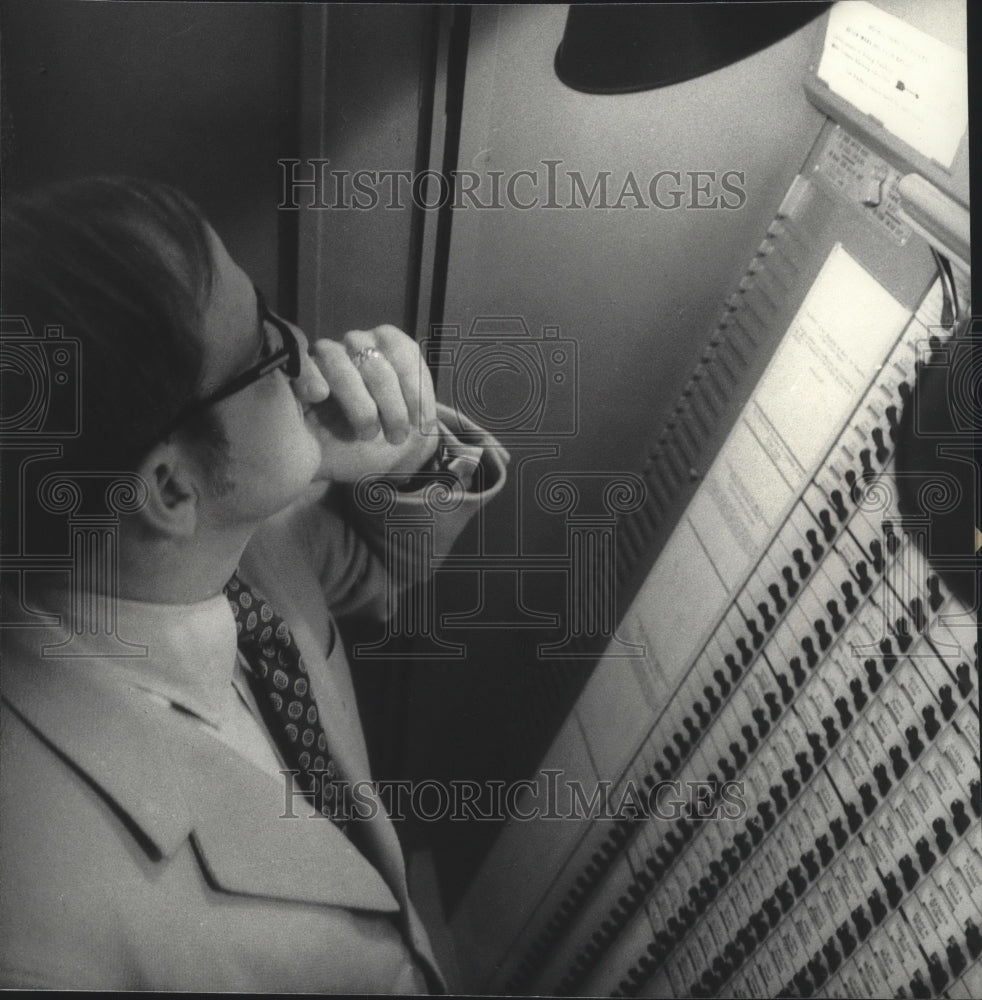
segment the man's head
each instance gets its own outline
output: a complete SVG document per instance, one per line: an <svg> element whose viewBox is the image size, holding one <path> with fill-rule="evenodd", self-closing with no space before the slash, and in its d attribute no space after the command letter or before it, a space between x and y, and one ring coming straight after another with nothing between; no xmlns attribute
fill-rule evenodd
<svg viewBox="0 0 982 1000"><path fill-rule="evenodd" d="M308 358L304 335L291 327L299 341L303 372L295 381L278 369L213 405L195 408L190 404L207 397L281 345L279 331L259 317L255 289L188 198L166 185L127 178L91 178L66 182L8 200L4 207L3 308L5 316L24 315L36 333L54 325L79 342L80 434L63 441L62 469L107 472L137 470L149 485L152 498L138 519L153 534L191 536L203 524L256 522L283 506L308 485L320 458L319 446L304 424L303 405L326 396L326 387Z"/></svg>

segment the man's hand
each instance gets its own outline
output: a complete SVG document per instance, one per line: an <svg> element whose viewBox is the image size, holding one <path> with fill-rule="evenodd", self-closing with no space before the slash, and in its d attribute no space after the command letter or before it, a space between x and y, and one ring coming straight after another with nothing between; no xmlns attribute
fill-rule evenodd
<svg viewBox="0 0 982 1000"><path fill-rule="evenodd" d="M438 443L435 396L431 376L422 359L416 342L392 325L383 325L368 331L349 331L340 342L322 338L311 345L310 353L331 389L328 399L309 408L306 421L321 443L322 462L316 478L352 483L369 474L405 477L418 470L433 455Z"/></svg>

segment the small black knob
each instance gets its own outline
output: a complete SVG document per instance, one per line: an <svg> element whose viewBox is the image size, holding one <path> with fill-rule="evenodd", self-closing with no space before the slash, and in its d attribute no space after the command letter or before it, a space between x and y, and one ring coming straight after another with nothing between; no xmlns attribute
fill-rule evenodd
<svg viewBox="0 0 982 1000"><path fill-rule="evenodd" d="M957 684L961 698L967 698L973 687L969 666L966 662L961 662L955 668L956 672Z"/></svg>
<svg viewBox="0 0 982 1000"><path fill-rule="evenodd" d="M784 567L781 572L785 580L786 588L789 597L794 597L800 587L794 577L792 569L789 567Z"/></svg>
<svg viewBox="0 0 982 1000"><path fill-rule="evenodd" d="M864 668L867 674L868 684L871 692L875 692L879 687L882 682L882 678L878 672L875 660L870 658L864 661Z"/></svg>
<svg viewBox="0 0 982 1000"><path fill-rule="evenodd" d="M795 685L800 687L806 679L807 675L802 667L800 658L796 656L789 659L789 667L792 673L792 678Z"/></svg>
<svg viewBox="0 0 982 1000"><path fill-rule="evenodd" d="M742 663L745 666L749 664L753 658L753 654L747 646L746 641L743 637L738 637L736 640L736 644L740 653Z"/></svg>
<svg viewBox="0 0 982 1000"><path fill-rule="evenodd" d="M886 795L892 785L888 775L884 763L879 763L873 767L873 774L876 781L880 795L882 796Z"/></svg>
<svg viewBox="0 0 982 1000"><path fill-rule="evenodd" d="M799 577L802 580L806 579L811 570L810 566L804 559L804 552L799 548L793 550L792 555L796 565Z"/></svg>
<svg viewBox="0 0 982 1000"><path fill-rule="evenodd" d="M820 869L819 865L815 858L814 852L810 850L802 854L800 860L808 876L809 880L814 880L819 873Z"/></svg>
<svg viewBox="0 0 982 1000"><path fill-rule="evenodd" d="M846 580L840 586L845 602L846 612L850 614L855 610L858 605L859 601L855 595L851 581Z"/></svg>
<svg viewBox="0 0 982 1000"><path fill-rule="evenodd" d="M795 798L800 790L800 784L793 768L787 768L782 773L782 777L788 789L788 794L791 799Z"/></svg>
<svg viewBox="0 0 982 1000"><path fill-rule="evenodd" d="M964 803L959 800L955 800L951 807L953 824L957 835L962 835L970 824L970 820L966 812Z"/></svg>
<svg viewBox="0 0 982 1000"><path fill-rule="evenodd" d="M835 945L835 939L831 938L821 947L830 973L834 973L841 964L841 956Z"/></svg>
<svg viewBox="0 0 982 1000"><path fill-rule="evenodd" d="M911 626L906 617L902 616L896 619L894 627L894 634L899 648L902 653L906 651L912 643L913 637Z"/></svg>
<svg viewBox="0 0 982 1000"><path fill-rule="evenodd" d="M883 521L882 527L888 553L895 555L899 548L901 543L899 538L895 532L892 522L888 521Z"/></svg>
<svg viewBox="0 0 982 1000"><path fill-rule="evenodd" d="M751 848L747 838L747 834L741 832L734 835L733 840L739 852L741 859L745 859L749 857L751 853Z"/></svg>
<svg viewBox="0 0 982 1000"><path fill-rule="evenodd" d="M775 721L781 716L781 706L777 694L771 691L767 691L763 697L769 711L771 721Z"/></svg>
<svg viewBox="0 0 982 1000"><path fill-rule="evenodd" d="M783 613L787 606L781 594L779 585L775 584L771 584L767 588L774 604L775 610L778 615Z"/></svg>
<svg viewBox="0 0 982 1000"><path fill-rule="evenodd" d="M827 629L826 623L822 619L818 619L814 622L814 626L819 642L819 646L822 651L826 650L831 644L832 638Z"/></svg>
<svg viewBox="0 0 982 1000"><path fill-rule="evenodd" d="M732 653L729 653L724 655L724 661L730 672L730 679L734 682L738 680L742 674L742 666L736 660ZM723 691L724 696L728 691Z"/></svg>
<svg viewBox="0 0 982 1000"><path fill-rule="evenodd" d="M813 560L818 561L825 552L818 540L816 529L808 529L806 532L806 538L810 547L810 554Z"/></svg>
<svg viewBox="0 0 982 1000"><path fill-rule="evenodd" d="M787 882L786 881L781 883L775 890L775 894L783 912L786 913L790 910L794 902L794 897Z"/></svg>
<svg viewBox="0 0 982 1000"><path fill-rule="evenodd" d="M933 989L935 993L942 993L950 980L949 974L940 961L936 953L933 953L928 960L928 969Z"/></svg>
<svg viewBox="0 0 982 1000"><path fill-rule="evenodd" d="M818 953L807 962L807 969L811 972L815 985L816 989L821 987L827 978L828 974L823 962L821 961Z"/></svg>
<svg viewBox="0 0 982 1000"><path fill-rule="evenodd" d="M779 785L774 785L769 788L771 798L779 815L783 813L787 806L787 801L784 794L783 788Z"/></svg>
<svg viewBox="0 0 982 1000"><path fill-rule="evenodd" d="M853 720L849 707L848 700L841 696L835 699L834 704L840 717L840 723L843 729L847 728Z"/></svg>
<svg viewBox="0 0 982 1000"><path fill-rule="evenodd" d="M765 830L771 829L775 822L773 811L769 802L764 801L759 804L757 809L758 813L761 817Z"/></svg>
<svg viewBox="0 0 982 1000"><path fill-rule="evenodd" d="M982 951L982 932L971 918L966 921L966 944L971 958L976 959Z"/></svg>
<svg viewBox="0 0 982 1000"><path fill-rule="evenodd" d="M967 961L959 945L953 936L949 936L948 942L946 948L946 953L949 966L953 975L958 978L967 965Z"/></svg>
<svg viewBox="0 0 982 1000"><path fill-rule="evenodd" d="M919 879L918 873L910 856L905 854L900 858L898 863L905 886L908 891L912 889Z"/></svg>
<svg viewBox="0 0 982 1000"><path fill-rule="evenodd" d="M908 726L905 731L905 737L907 741L908 753L912 760L917 760L924 747L924 745L920 738L917 728L914 726Z"/></svg>
<svg viewBox="0 0 982 1000"><path fill-rule="evenodd" d="M825 716L821 721L826 734L826 737L829 747L834 747L840 738L835 726L835 722L831 716Z"/></svg>
<svg viewBox="0 0 982 1000"><path fill-rule="evenodd" d="M868 898L867 902L875 925L879 925L887 913L887 909L879 893L879 889L874 889Z"/></svg>
<svg viewBox="0 0 982 1000"><path fill-rule="evenodd" d="M713 688L709 686L705 686L703 692L706 698L710 714L715 714L718 710L721 704L721 703Z"/></svg>
<svg viewBox="0 0 982 1000"><path fill-rule="evenodd" d="M851 914L852 919L855 926L859 941L864 941L873 927L861 906L854 909Z"/></svg>
<svg viewBox="0 0 982 1000"><path fill-rule="evenodd" d="M957 707L952 695L952 690L951 686L946 684L940 687L939 692L939 696L941 700L941 711L943 718L947 721L951 719L955 712Z"/></svg>
<svg viewBox="0 0 982 1000"><path fill-rule="evenodd" d="M882 574L885 564L885 560L881 544L878 539L872 539L869 545L870 553L873 563L873 568L875 573Z"/></svg>
<svg viewBox="0 0 982 1000"><path fill-rule="evenodd" d="M752 710L751 714L758 727L758 735L762 737L766 736L770 728L770 724L763 709L761 708L756 708Z"/></svg>
<svg viewBox="0 0 982 1000"><path fill-rule="evenodd" d="M927 583L929 591L929 597L928 599L931 610L937 612L945 600L940 588L940 580L937 575L932 574L927 578Z"/></svg>
<svg viewBox="0 0 982 1000"><path fill-rule="evenodd" d="M747 756L736 741L730 743L729 748L734 760L736 768L739 770L746 764Z"/></svg>
<svg viewBox="0 0 982 1000"><path fill-rule="evenodd" d="M821 739L816 733L808 732L806 737L813 751L814 760L816 765L820 765L826 756L826 752Z"/></svg>
<svg viewBox="0 0 982 1000"><path fill-rule="evenodd" d="M855 568L857 576L857 583L862 594L868 593L872 586L872 581L869 574L867 565L865 561L860 561L856 563Z"/></svg>
<svg viewBox="0 0 982 1000"><path fill-rule="evenodd" d="M840 522L845 522L848 517L848 512L844 504L841 491L835 489L830 494L830 499L832 503L834 511Z"/></svg>
<svg viewBox="0 0 982 1000"><path fill-rule="evenodd" d="M895 875L891 872L883 876L884 885L887 893L887 900L891 909L895 909L899 904L903 894L897 883Z"/></svg>
<svg viewBox="0 0 982 1000"><path fill-rule="evenodd" d="M876 809L877 801L873 794L869 783L863 783L860 787L861 802L864 812L867 817Z"/></svg>
<svg viewBox="0 0 982 1000"><path fill-rule="evenodd" d="M840 942L842 948L843 954L847 957L851 955L856 945L856 941L849 929L848 925L844 923L836 930L836 935Z"/></svg>
<svg viewBox="0 0 982 1000"><path fill-rule="evenodd" d="M786 705L792 701L794 696L794 690L789 684L787 676L783 672L777 674L777 679L781 695L782 702Z"/></svg>
<svg viewBox="0 0 982 1000"><path fill-rule="evenodd" d="M899 779L908 769L908 765L899 746L890 747L889 753L891 760L895 777Z"/></svg>
<svg viewBox="0 0 982 1000"><path fill-rule="evenodd" d="M831 599L826 602L826 607L829 613L832 627L835 632L839 632L845 623L845 619L839 609L837 601Z"/></svg>
<svg viewBox="0 0 982 1000"><path fill-rule="evenodd" d="M747 746L748 751L752 753L755 751L758 745L758 741L753 731L749 725L745 725L741 727L741 733L743 736Z"/></svg>
<svg viewBox="0 0 982 1000"><path fill-rule="evenodd" d="M885 409L885 415L888 421L888 429L891 437L895 439L895 435L899 429L898 407L892 404Z"/></svg>
<svg viewBox="0 0 982 1000"><path fill-rule="evenodd" d="M830 828L834 841L836 850L840 850L846 843L848 836L843 826L842 817L833 819L830 823Z"/></svg>
<svg viewBox="0 0 982 1000"><path fill-rule="evenodd" d="M918 633L923 633L925 627L927 623L927 618L923 608L923 603L920 598L915 596L911 600L908 605L914 627Z"/></svg>
<svg viewBox="0 0 982 1000"><path fill-rule="evenodd" d="M795 760L797 764L803 781L807 782L813 773L813 768L806 752L800 751L795 756Z"/></svg>
<svg viewBox="0 0 982 1000"><path fill-rule="evenodd" d="M807 664L809 668L814 668L818 661L818 655L814 647L813 641L810 636L805 636L801 641L801 649L805 652Z"/></svg>
<svg viewBox="0 0 982 1000"><path fill-rule="evenodd" d="M683 717L683 724L691 741L694 743L698 741L700 734L700 729L689 716ZM699 702L695 702L694 709L695 713L701 716L705 715L704 710ZM710 721L708 716L704 716L707 723Z"/></svg>
<svg viewBox="0 0 982 1000"><path fill-rule="evenodd" d="M876 460L881 466L884 465L889 457L889 451L885 444L884 440L883 431L879 426L872 429L872 436L875 447L875 454Z"/></svg>
<svg viewBox="0 0 982 1000"><path fill-rule="evenodd" d="M830 514L828 510L824 509L818 513L823 535L826 542L831 542L835 537L836 533L836 529L831 520Z"/></svg>
<svg viewBox="0 0 982 1000"><path fill-rule="evenodd" d="M763 838L763 831L754 817L749 817L745 824L747 829L750 834L753 845L756 846L760 843Z"/></svg>
<svg viewBox="0 0 982 1000"><path fill-rule="evenodd" d="M817 837L815 843L818 850L822 866L826 867L832 859L834 855L833 849L829 843L828 836L824 834Z"/></svg>
<svg viewBox="0 0 982 1000"><path fill-rule="evenodd" d="M884 670L889 674L893 669L897 662L897 658L892 649L892 645L889 638L884 638L879 645L882 655Z"/></svg>
<svg viewBox="0 0 982 1000"><path fill-rule="evenodd" d="M860 678L853 678L849 684L850 690L853 696L853 704L857 712L861 711L867 702L867 698Z"/></svg>
<svg viewBox="0 0 982 1000"><path fill-rule="evenodd" d="M756 605L761 616L763 627L766 631L771 631L774 627L776 623L776 619L772 615L768 606L765 602L761 602Z"/></svg>
<svg viewBox="0 0 982 1000"><path fill-rule="evenodd" d="M850 801L845 804L846 817L848 822L850 832L854 833L862 826L862 818L855 804Z"/></svg>
<svg viewBox="0 0 982 1000"><path fill-rule="evenodd" d="M932 825L935 835L935 840L939 851L942 855L946 854L953 841L953 837L947 829L944 819L939 817L933 821Z"/></svg>
<svg viewBox="0 0 982 1000"><path fill-rule="evenodd" d="M731 689L731 686L721 670L718 669L714 671L713 677L719 687L719 689L723 698L727 697Z"/></svg>
<svg viewBox="0 0 982 1000"><path fill-rule="evenodd" d="M805 891L807 887L807 881L799 866L795 866L789 868L787 873L790 880L796 896L801 896Z"/></svg>
<svg viewBox="0 0 982 1000"><path fill-rule="evenodd" d="M809 998L813 996L814 992L814 986L804 970L800 970L793 975L793 988L789 988L782 991L778 995L787 997L798 996L805 998Z"/></svg>
<svg viewBox="0 0 982 1000"><path fill-rule="evenodd" d="M933 866L936 860L936 855L931 851L929 843L926 838L920 837L915 845L919 862L921 866L922 872L927 873Z"/></svg>
<svg viewBox="0 0 982 1000"><path fill-rule="evenodd" d="M912 997L916 1000L928 1000L932 995L932 991L923 981L919 970L909 983Z"/></svg>
<svg viewBox="0 0 982 1000"><path fill-rule="evenodd" d="M922 707L922 717L924 721L925 734L928 740L933 740L940 728L940 722L936 719L934 706L930 705Z"/></svg>

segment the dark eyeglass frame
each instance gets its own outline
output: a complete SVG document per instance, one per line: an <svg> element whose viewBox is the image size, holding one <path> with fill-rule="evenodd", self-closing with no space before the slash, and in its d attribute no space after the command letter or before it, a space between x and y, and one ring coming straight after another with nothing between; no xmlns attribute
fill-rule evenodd
<svg viewBox="0 0 982 1000"><path fill-rule="evenodd" d="M287 323L270 311L260 290L254 285L259 318L264 324L268 322L277 330L283 340L283 346L278 350L233 378L222 386L200 399L192 401L180 410L176 416L169 421L159 433L158 440L166 439L184 422L213 405L244 389L277 369L282 369L291 380L298 378L303 368L299 341Z"/></svg>

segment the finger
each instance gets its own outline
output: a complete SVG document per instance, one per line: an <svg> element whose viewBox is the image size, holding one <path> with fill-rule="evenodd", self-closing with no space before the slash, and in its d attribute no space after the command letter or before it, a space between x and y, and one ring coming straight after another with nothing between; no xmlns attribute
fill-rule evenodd
<svg viewBox="0 0 982 1000"><path fill-rule="evenodd" d="M312 354L329 386L331 398L351 427L357 437L363 440L372 440L377 436L381 427L379 410L375 400L358 369L354 365L345 346L335 341L326 339L316 342Z"/></svg>
<svg viewBox="0 0 982 1000"><path fill-rule="evenodd" d="M380 347L390 362L399 380L412 424L425 430L436 422L436 399L431 376L416 342L396 327L383 324L372 331Z"/></svg>
<svg viewBox="0 0 982 1000"><path fill-rule="evenodd" d="M308 343L306 336L301 329L289 321L283 320L293 333L298 341L301 361L301 372L294 380L295 393L304 405L317 404L328 397L330 390L319 365L316 360L313 348Z"/></svg>
<svg viewBox="0 0 982 1000"><path fill-rule="evenodd" d="M406 441L411 429L410 409L405 398L401 381L395 369L385 353L377 344L377 340L372 332L362 331L353 331L345 336L345 343L353 358L353 363L376 404L381 425L386 438L392 444L400 445Z"/></svg>

